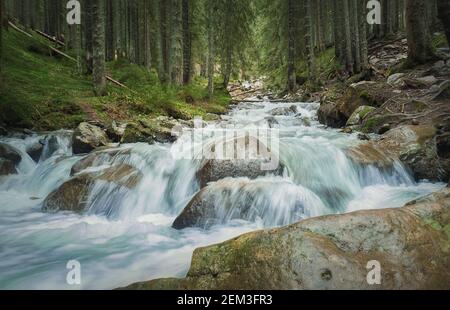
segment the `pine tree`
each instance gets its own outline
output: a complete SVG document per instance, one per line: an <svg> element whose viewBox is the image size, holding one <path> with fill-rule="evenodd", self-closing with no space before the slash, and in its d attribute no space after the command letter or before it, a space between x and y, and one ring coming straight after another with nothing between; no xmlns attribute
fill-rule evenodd
<svg viewBox="0 0 450 310"><path fill-rule="evenodd" d="M431 42L430 34L427 25L426 16L427 6L424 0L406 0L406 28L408 44L408 59L410 63L425 63L434 58L434 54Z"/></svg>
<svg viewBox="0 0 450 310"><path fill-rule="evenodd" d="M450 44L450 1L448 0L437 0L438 9L439 15L439 17L444 27L444 29L447 39L449 46Z"/></svg>
<svg viewBox="0 0 450 310"><path fill-rule="evenodd" d="M182 7L183 37L182 42L183 40L183 84L186 85L190 83L191 75L191 62L192 44L191 21L191 15L190 0L182 0Z"/></svg>
<svg viewBox="0 0 450 310"><path fill-rule="evenodd" d="M295 4L296 0L288 0L288 6L287 8L288 12L288 67L287 71L288 79L288 83L287 88L289 92L295 91L296 87L296 81L295 58L296 51L295 38L296 19Z"/></svg>
<svg viewBox="0 0 450 310"><path fill-rule="evenodd" d="M102 96L106 94L105 62L105 31L104 0L92 0L92 10L93 32L92 40L93 50L93 81L95 94L98 96Z"/></svg>

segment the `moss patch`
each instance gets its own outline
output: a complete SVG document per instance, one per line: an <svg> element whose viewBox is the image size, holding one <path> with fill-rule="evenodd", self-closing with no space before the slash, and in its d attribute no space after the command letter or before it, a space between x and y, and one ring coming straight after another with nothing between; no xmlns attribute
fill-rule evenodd
<svg viewBox="0 0 450 310"><path fill-rule="evenodd" d="M108 82L108 95L100 98L93 96L91 77L78 73L74 64L66 59L53 57L46 46L49 42L35 34L32 39L12 29L4 33L4 55L0 77L0 122L9 127L29 128L40 131L64 128L70 129L75 127L82 121L96 120L108 125L113 120L127 122L132 122L142 118L164 115L182 119L189 119L195 116L205 117L210 113L225 113L231 100L227 90L217 89L212 99L208 98L206 79L196 78L190 86L165 86L160 83L156 73L124 60L107 63L107 71L115 79L126 85L129 89L121 88Z"/></svg>

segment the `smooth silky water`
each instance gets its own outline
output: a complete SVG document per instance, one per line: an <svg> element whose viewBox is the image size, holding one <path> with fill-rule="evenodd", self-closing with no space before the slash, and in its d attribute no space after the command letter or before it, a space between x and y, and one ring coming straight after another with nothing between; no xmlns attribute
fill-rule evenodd
<svg viewBox="0 0 450 310"><path fill-rule="evenodd" d="M87 211L82 215L67 212L44 213L40 210L46 196L70 178L71 167L82 157L72 155L69 131L52 132L58 150L49 157L48 145L37 165L26 153L26 147L44 137L31 136L24 139L3 137L0 141L13 146L21 152L23 158L18 168L20 174L0 178L0 289L111 289L137 282L162 277L182 277L186 275L194 249L220 242L250 231L290 224L309 217L361 210L403 206L407 202L441 189L445 184L433 184L425 181L416 183L400 163L396 163L392 169L380 170L375 167L361 167L347 158L343 150L360 142L356 135L349 135L321 126L317 121L318 103L297 103L298 113L287 116L274 116L280 127L280 159L286 168L281 176L268 175L254 180L243 178L228 180L231 187L229 191L217 191L215 202L217 209L226 204L237 208L246 200L254 211L251 220L229 220L230 212L218 212L223 217L221 223L208 229L191 228L178 231L170 227L173 221L199 189L196 174L200 166L199 161L182 159L178 152L189 152L192 134L188 132L182 135L174 145L157 145L137 144L120 146L123 151L112 157L106 156L95 163L96 169L127 163L139 169L145 176L134 190L126 190L107 182L97 181L90 191ZM270 111L276 108L293 106L292 103L261 103L241 103L221 120L207 125L207 129L222 128L231 125L241 128L267 127L272 120ZM66 283L66 263L72 259L81 262L81 286L71 286ZM210 184L208 191L214 193L216 184Z"/></svg>

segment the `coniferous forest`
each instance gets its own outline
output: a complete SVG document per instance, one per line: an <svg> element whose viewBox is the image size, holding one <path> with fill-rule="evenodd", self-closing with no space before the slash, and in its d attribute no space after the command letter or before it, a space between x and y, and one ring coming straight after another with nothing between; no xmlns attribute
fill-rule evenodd
<svg viewBox="0 0 450 310"><path fill-rule="evenodd" d="M450 289L450 207L450 0L10 0L0 1L0 245L0 289L250 289Z"/></svg>

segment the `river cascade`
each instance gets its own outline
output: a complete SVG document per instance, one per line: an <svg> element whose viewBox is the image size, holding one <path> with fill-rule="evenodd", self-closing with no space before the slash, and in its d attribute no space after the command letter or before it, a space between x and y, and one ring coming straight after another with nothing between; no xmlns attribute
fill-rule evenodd
<svg viewBox="0 0 450 310"><path fill-rule="evenodd" d="M69 212L43 212L42 207L47 196L71 178L72 167L83 157L72 155L71 131L61 131L40 135L16 135L0 138L0 142L10 145L21 154L22 159L17 168L18 174L0 177L0 289L112 289L141 281L164 277L185 277L194 249L223 241L250 231L288 225L306 218L330 214L338 214L365 209L394 208L443 188L443 184L424 181L416 182L401 163L396 161L390 169L380 169L374 166L361 166L346 156L345 149L360 143L356 134L347 134L321 126L317 120L318 103L285 103L253 102L239 104L220 120L207 123L205 128L211 130L233 126L241 129L277 126L279 133L279 159L283 166L283 171L264 175L253 179L243 176L235 177L209 184L207 190L214 198L212 203L221 219L209 227L191 227L179 230L172 228L172 224L201 188L198 177L201 161L185 159L179 152L190 152L192 132L184 131L175 144L132 144L116 146L118 150L111 156L98 157L94 165L85 169L82 173L126 164L140 171L142 176L132 189L102 180L96 180L89 190L85 212L80 214ZM68 285L66 263L75 259L81 263L81 285ZM43 140L46 145L37 163L25 152L29 146ZM242 218L238 214L244 203L252 211ZM225 181L227 190L223 190Z"/></svg>

